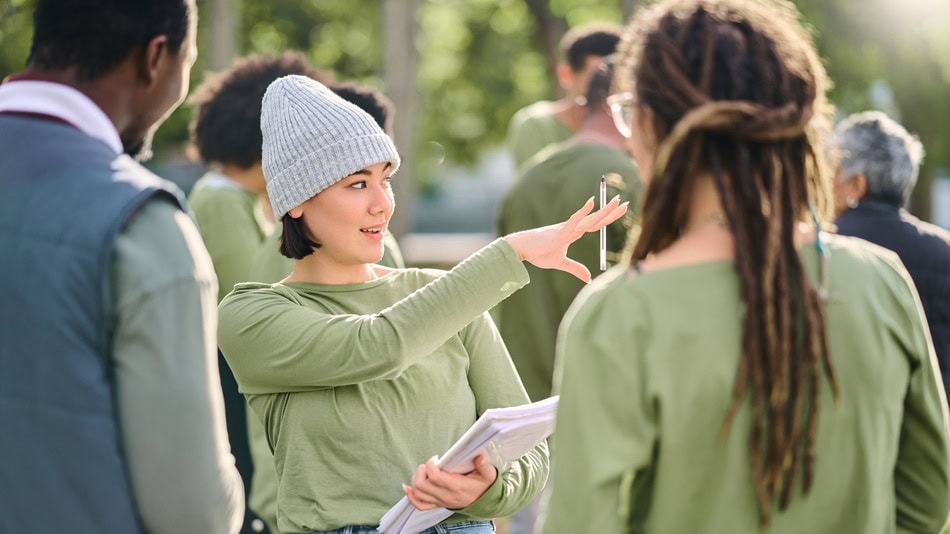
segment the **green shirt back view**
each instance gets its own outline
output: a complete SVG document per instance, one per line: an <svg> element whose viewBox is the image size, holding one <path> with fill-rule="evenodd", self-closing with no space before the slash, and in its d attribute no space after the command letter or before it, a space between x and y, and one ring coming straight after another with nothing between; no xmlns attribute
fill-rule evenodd
<svg viewBox="0 0 950 534"><path fill-rule="evenodd" d="M573 130L554 116L552 110L553 102L545 101L540 101L523 108L514 114L510 122L507 143L514 160L516 168L520 170L532 157L546 147L566 140L574 134Z"/></svg>
<svg viewBox="0 0 950 534"><path fill-rule="evenodd" d="M734 261L727 259L641 273L617 267L583 291L565 319L558 347L557 389L561 396L553 449L552 490L543 532L551 534L584 532L727 533L759 533L759 518L749 459L751 400L744 398L724 442L719 442L720 429L729 407L741 355L742 306ZM820 379L814 474L810 491L803 495L799 474L787 510L773 506L768 534L938 532L946 523L950 501L950 451L947 406L921 306L906 271L895 254L857 239L828 235L830 296L825 309L830 356L841 390L836 403L827 380ZM818 272L818 256L813 244L799 250L812 281Z"/></svg>
<svg viewBox="0 0 950 534"><path fill-rule="evenodd" d="M613 173L608 182L608 199L619 194L622 200L632 202L628 215L607 227L607 247L610 264L615 263L624 245L628 228L636 212L641 185L635 166L629 156L606 145L568 141L545 149L533 159L503 199L498 222L499 236L566 220L585 201L598 193L601 175ZM532 283L503 302L492 312L532 401L550 397L553 372L557 330L563 316L585 283L564 272L538 269L527 265ZM568 255L586 266L595 277L599 274L599 239L597 233L589 233L570 246Z"/></svg>

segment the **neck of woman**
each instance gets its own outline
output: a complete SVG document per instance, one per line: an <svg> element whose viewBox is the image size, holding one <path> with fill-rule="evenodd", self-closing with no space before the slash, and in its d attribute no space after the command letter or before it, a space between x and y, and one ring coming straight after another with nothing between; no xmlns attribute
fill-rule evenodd
<svg viewBox="0 0 950 534"><path fill-rule="evenodd" d="M328 285L339 285L363 283L379 278L380 274L377 270L376 265L365 263L344 264L333 260L325 255L318 249L312 254L296 261L292 273L283 281L288 282L303 282Z"/></svg>
<svg viewBox="0 0 950 534"><path fill-rule="evenodd" d="M680 228L679 235L672 244L657 253L649 255L646 259L639 263L639 270L644 271L659 270L718 260L731 259L735 257L735 240L728 226L727 220L721 206L720 198L711 175L704 175L697 178L692 190L686 223Z"/></svg>
<svg viewBox="0 0 950 534"><path fill-rule="evenodd" d="M693 188L686 222L681 229L679 237L668 247L649 257L640 264L642 270L650 270L681 266L710 261L734 259L736 254L735 239L729 227L727 218L721 204L721 199L711 175L707 174L698 177ZM812 224L805 222L796 222L793 231L795 241L798 246L815 240L815 229Z"/></svg>
<svg viewBox="0 0 950 534"><path fill-rule="evenodd" d="M712 175L707 173L697 177L692 190L687 220L681 231L681 235L686 235L708 226L714 226L728 231L728 220L722 207L721 196L716 188Z"/></svg>

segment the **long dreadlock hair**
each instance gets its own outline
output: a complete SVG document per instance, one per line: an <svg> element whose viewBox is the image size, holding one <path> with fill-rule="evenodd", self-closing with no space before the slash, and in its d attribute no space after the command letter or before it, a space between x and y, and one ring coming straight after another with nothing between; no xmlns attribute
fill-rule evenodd
<svg viewBox="0 0 950 534"><path fill-rule="evenodd" d="M814 468L819 386L822 369L837 399L838 384L828 353L821 297L810 283L795 246L794 227L816 209L826 221L830 214L829 187L818 134L827 130L831 110L825 99L826 74L792 4L770 0L667 0L642 11L628 27L620 50L619 85L633 92L637 105L653 111L652 133L657 141L656 163L644 197L640 232L633 247L631 261L639 261L669 246L686 225L691 192L698 174L712 174L735 244L735 260L744 308L742 354L728 411L724 418L720 439L724 439L741 402L749 392L753 409L749 440L752 476L762 527L768 526L771 507L777 497L780 509L786 508L797 473L801 471L803 491L809 491Z"/></svg>

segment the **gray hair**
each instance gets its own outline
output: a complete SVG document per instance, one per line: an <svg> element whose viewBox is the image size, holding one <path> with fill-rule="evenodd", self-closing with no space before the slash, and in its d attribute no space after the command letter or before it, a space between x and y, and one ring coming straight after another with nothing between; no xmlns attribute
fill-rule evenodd
<svg viewBox="0 0 950 534"><path fill-rule="evenodd" d="M850 115L834 129L840 161L839 166L843 179L850 179L858 173L863 173L867 181L867 198L899 206L904 203L915 186L924 150L918 138L882 112L870 111Z"/></svg>

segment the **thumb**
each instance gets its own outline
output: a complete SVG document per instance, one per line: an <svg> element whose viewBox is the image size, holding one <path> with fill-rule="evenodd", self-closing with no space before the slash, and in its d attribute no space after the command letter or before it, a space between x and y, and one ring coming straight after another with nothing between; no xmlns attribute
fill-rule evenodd
<svg viewBox="0 0 950 534"><path fill-rule="evenodd" d="M476 466L476 470L481 478L489 480L494 479L497 474L496 468L494 466L487 455L483 454L477 459Z"/></svg>
<svg viewBox="0 0 950 534"><path fill-rule="evenodd" d="M582 264L567 257L558 267L558 269L573 275L586 283L590 282L592 278L589 270Z"/></svg>

